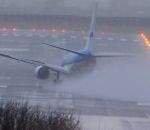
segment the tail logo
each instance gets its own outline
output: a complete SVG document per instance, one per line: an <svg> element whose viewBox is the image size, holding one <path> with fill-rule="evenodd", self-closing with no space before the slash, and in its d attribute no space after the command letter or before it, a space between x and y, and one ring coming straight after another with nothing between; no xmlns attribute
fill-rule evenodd
<svg viewBox="0 0 150 130"><path fill-rule="evenodd" d="M90 38L93 38L94 37L94 33L92 32L90 32Z"/></svg>

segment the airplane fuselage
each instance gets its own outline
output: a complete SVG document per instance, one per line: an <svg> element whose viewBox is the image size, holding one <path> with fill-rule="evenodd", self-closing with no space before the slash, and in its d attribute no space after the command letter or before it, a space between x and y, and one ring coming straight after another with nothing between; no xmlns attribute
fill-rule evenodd
<svg viewBox="0 0 150 130"><path fill-rule="evenodd" d="M82 56L74 53L70 53L63 58L62 66L65 66L71 64L75 64L87 59L91 58L91 56L93 56L92 52L90 50L86 49L79 51L81 53L85 55L86 56Z"/></svg>
<svg viewBox="0 0 150 130"><path fill-rule="evenodd" d="M64 57L62 64L62 65L67 71L71 73L72 70L73 72L76 71L76 72L79 71L84 70L90 67L91 68L92 66L92 68L94 67L96 63L96 59L92 57L93 55L91 51L87 49L82 49L84 50L78 51L81 53L85 55L86 56L82 56L74 53L70 53Z"/></svg>

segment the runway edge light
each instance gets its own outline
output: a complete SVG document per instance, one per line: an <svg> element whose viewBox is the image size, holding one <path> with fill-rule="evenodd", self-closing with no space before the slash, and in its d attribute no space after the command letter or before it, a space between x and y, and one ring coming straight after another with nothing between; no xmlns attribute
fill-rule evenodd
<svg viewBox="0 0 150 130"><path fill-rule="evenodd" d="M147 46L148 47L150 47L150 41L147 35L143 32L142 33L141 31L140 36L144 42Z"/></svg>

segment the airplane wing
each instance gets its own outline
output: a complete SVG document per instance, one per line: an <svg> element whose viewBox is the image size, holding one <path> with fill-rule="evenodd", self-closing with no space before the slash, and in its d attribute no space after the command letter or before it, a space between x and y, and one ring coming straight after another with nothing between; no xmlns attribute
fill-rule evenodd
<svg viewBox="0 0 150 130"><path fill-rule="evenodd" d="M67 74L70 72L68 70L60 66L51 64L47 64L41 61L34 60L21 58L17 58L6 54L0 53L0 56L6 58L20 62L26 63L34 66L45 66L49 68L51 70L57 72L65 73Z"/></svg>
<svg viewBox="0 0 150 130"><path fill-rule="evenodd" d="M6 54L0 53L0 56L3 57L17 61L29 64L34 65L38 65L36 63L31 61L32 60L26 60L22 58L17 58Z"/></svg>

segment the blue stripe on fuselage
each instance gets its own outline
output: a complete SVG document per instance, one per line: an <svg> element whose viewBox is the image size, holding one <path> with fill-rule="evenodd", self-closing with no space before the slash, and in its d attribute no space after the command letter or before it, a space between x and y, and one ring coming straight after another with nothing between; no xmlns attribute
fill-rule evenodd
<svg viewBox="0 0 150 130"><path fill-rule="evenodd" d="M67 64L74 64L77 63L83 60L84 58L87 58L88 56L93 56L93 54L91 53L92 52L86 49L86 50L79 51L81 53L86 55L85 57L74 53L70 53L67 55L64 58L62 63L62 66L67 65ZM87 57L86 56L87 56Z"/></svg>
<svg viewBox="0 0 150 130"><path fill-rule="evenodd" d="M90 36L89 34L90 38L92 38L94 37L94 33L92 32L90 32Z"/></svg>

